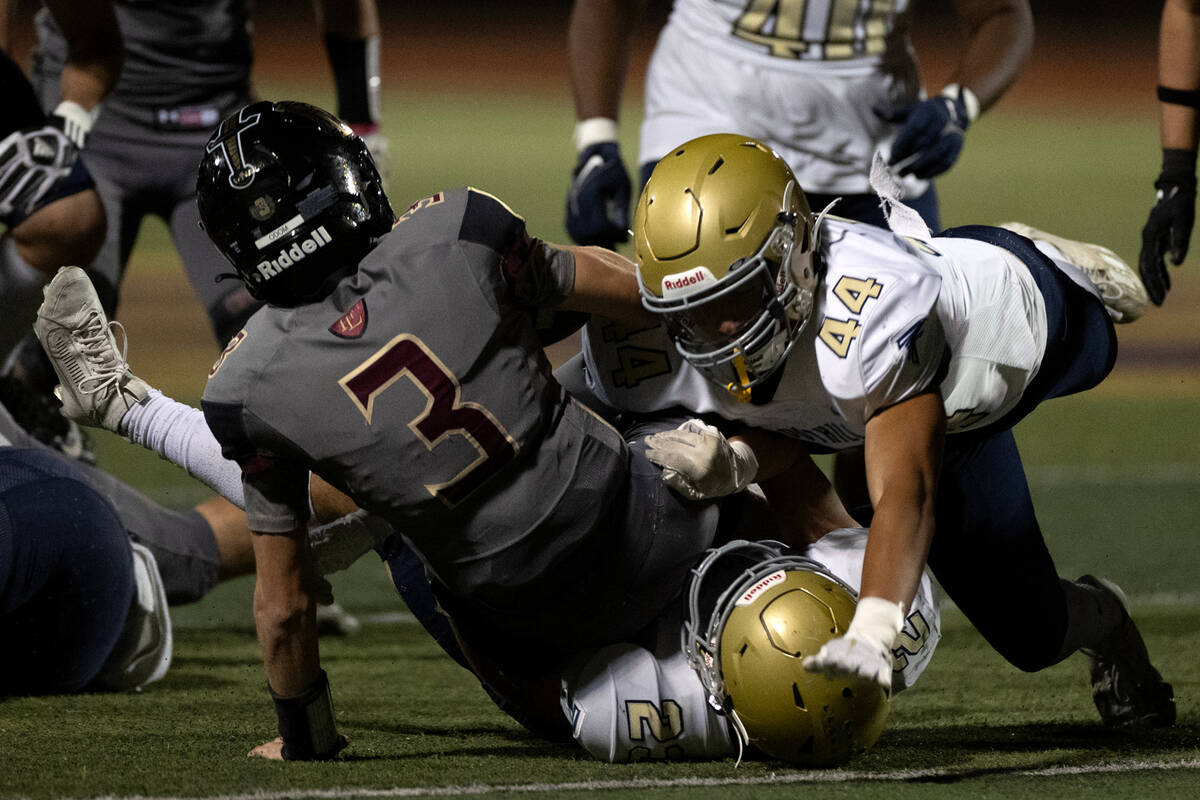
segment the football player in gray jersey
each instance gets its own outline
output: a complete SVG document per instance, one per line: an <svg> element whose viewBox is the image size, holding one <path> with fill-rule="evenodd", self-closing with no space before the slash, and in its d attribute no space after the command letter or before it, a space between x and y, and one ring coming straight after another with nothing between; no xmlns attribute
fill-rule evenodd
<svg viewBox="0 0 1200 800"><path fill-rule="evenodd" d="M196 188L204 228L255 297L267 304L231 342L211 372L203 402L206 419L228 455L241 465L257 564L256 618L282 737L254 752L284 758L328 758L340 749L327 681L317 656L305 535L309 470L392 524L419 553L449 604L468 608L483 624L564 653L629 635L654 619L715 535L717 505L682 501L661 482L659 470L626 446L619 433L570 398L551 376L534 321L541 310L585 312L624 307L630 324L646 323L628 261L600 248L556 248L528 236L522 219L491 195L471 189L435 194L395 218L366 147L339 119L305 104L261 102L225 119L207 145Z"/></svg>
<svg viewBox="0 0 1200 800"><path fill-rule="evenodd" d="M98 251L105 232L105 213L86 168L78 156L103 98L113 91L121 65L122 44L111 3L74 0L48 0L45 13L63 21L63 78L60 91L46 98L48 111L43 110L26 74L8 53L9 0L0 0L0 92L4 98L4 112L0 117L0 369L15 344L27 333L40 297L40 288L63 263L88 262Z"/></svg>
<svg viewBox="0 0 1200 800"><path fill-rule="evenodd" d="M645 440L630 448L617 431L570 398L551 376L536 324L543 312L617 311L626 324L646 323L629 261L600 248L558 248L528 237L523 221L495 197L468 188L425 197L395 219L364 143L336 118L303 103L252 104L227 119L212 136L201 164L197 193L204 227L252 294L266 303L214 364L203 402L207 424L240 469L257 570L255 615L282 736L253 750L254 755L294 759L328 758L345 744L334 726L329 685L319 663L313 619L313 564L307 536L311 471L387 522L417 553L457 626L505 671L508 653L532 651L552 671L581 649L630 638L647 626L678 594L696 560L718 535L718 513L745 496L717 503L685 501L667 488L660 470L647 460ZM39 313L39 338L55 358L67 413L113 429L163 402L119 358L98 302L79 270L63 270ZM761 465L759 479L787 475L795 466L782 459Z"/></svg>
<svg viewBox="0 0 1200 800"><path fill-rule="evenodd" d="M253 312L256 302L235 282L216 283L223 262L198 227L194 197L195 164L212 129L232 111L253 101L251 3L246 0L203 0L179 4L169 0L115 0L116 15L126 47L122 74L88 140L86 160L109 217L107 236L89 271L110 315L117 304L117 292L143 219L154 214L167 224L189 280L207 312L215 338L222 346ZM379 28L375 0L319 0L314 4L333 72L340 114L382 154L387 147L379 128ZM44 107L53 107L64 72L66 45L63 26L44 10L36 17L38 42L34 71L35 85Z"/></svg>

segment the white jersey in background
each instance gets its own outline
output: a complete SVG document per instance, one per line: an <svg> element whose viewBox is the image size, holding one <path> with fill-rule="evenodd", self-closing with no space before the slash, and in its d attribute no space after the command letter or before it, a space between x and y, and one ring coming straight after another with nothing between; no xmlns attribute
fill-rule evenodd
<svg viewBox="0 0 1200 800"><path fill-rule="evenodd" d="M645 113L641 130L639 163L655 162L681 142L709 133L734 132L760 138L784 157L807 192L866 194L870 161L876 148L888 149L897 127L881 120L873 110L904 106L921 98L916 60L909 38L909 1L865 2L858 0L676 0L669 21L660 35L647 71ZM905 177L904 196L920 196L929 182Z"/></svg>
<svg viewBox="0 0 1200 800"><path fill-rule="evenodd" d="M878 410L908 398L938 382L946 409L948 434L976 429L1000 419L1015 406L1039 368L1046 343L1045 303L1028 268L1011 252L970 238L933 238L925 243L865 224L830 217L821 225L827 271L818 290L813 314L783 367L779 385L768 403L740 403L733 395L705 379L681 358L661 326L629 333L600 320L588 324L583 340L583 379L594 398L616 410L652 411L680 406L697 413L711 413L794 437L821 451L844 449L863 442L866 422ZM560 378L569 385L579 385L564 373Z"/></svg>
<svg viewBox="0 0 1200 800"><path fill-rule="evenodd" d="M653 650L631 643L608 645L576 660L563 675L562 708L572 722L574 739L595 758L616 763L647 760L702 760L737 756L737 744L726 719L708 704L706 692L680 648L681 618L673 615L660 619ZM940 638L940 614L928 575L923 576L904 626L893 648L893 692L899 692L913 685L927 665ZM805 552L858 592L867 534L865 529L844 529L830 532Z"/></svg>

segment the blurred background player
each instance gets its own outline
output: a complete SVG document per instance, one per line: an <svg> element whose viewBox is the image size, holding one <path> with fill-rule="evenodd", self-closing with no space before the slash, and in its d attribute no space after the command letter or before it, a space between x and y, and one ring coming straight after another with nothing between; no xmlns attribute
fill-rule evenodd
<svg viewBox="0 0 1200 800"><path fill-rule="evenodd" d="M1171 284L1165 261L1168 255L1174 265L1179 266L1186 257L1195 217L1197 144L1200 137L1197 115L1200 108L1200 0L1165 0L1160 23L1157 97L1161 102L1161 121L1162 168L1155 185L1157 198L1142 232L1142 244L1139 256L1139 270L1151 301L1157 305L1161 305Z"/></svg>
<svg viewBox="0 0 1200 800"><path fill-rule="evenodd" d="M76 0L48 0L45 14L61 21L63 34L62 81L54 93L44 97L49 112L44 112L25 73L8 54L10 10L8 0L0 0L0 90L4 98L4 112L0 117L0 372L15 344L28 332L41 296L41 288L63 263L87 263L96 255L105 234L105 214L89 173L78 157L103 101L116 84L122 60L122 42L111 3Z"/></svg>
<svg viewBox="0 0 1200 800"><path fill-rule="evenodd" d="M640 183L644 184L655 163L680 142L709 133L736 132L764 140L790 163L814 208L820 209L839 196L836 214L880 225L885 223L867 179L873 153L880 147L890 151L890 166L901 176L905 202L919 211L933 231L941 229L936 192L930 179L949 169L958 157L968 125L1014 82L1032 47L1032 15L1027 0L954 0L964 30L962 52L950 82L935 97L925 98L909 33L911 2L863 3L852 0L777 2L773 0L676 0L648 67L639 149ZM569 23L568 44L577 120L575 142L578 158L567 199L566 228L576 243L611 246L628 238L630 183L617 143L617 122L633 30L639 26L647 0L576 0Z"/></svg>
<svg viewBox="0 0 1200 800"><path fill-rule="evenodd" d="M116 15L125 44L124 68L102 116L93 130L84 156L108 215L108 232L97 258L59 261L56 266L74 262L86 266L110 314L116 309L119 288L143 219L152 214L164 220L192 285L208 315L215 340L222 346L242 325L257 305L238 281L216 282L227 265L199 227L195 201L195 171L212 129L233 110L252 102L252 4L243 0L207 0L182 4L166 0L115 0ZM379 26L375 0L315 0L314 5L334 77L339 111L384 162L387 144L380 130ZM51 107L65 73L67 46L64 28L46 8L35 17L38 41L34 62L34 82L43 106ZM19 374L40 388L53 386L53 376L41 359L37 343L30 336L22 346Z"/></svg>

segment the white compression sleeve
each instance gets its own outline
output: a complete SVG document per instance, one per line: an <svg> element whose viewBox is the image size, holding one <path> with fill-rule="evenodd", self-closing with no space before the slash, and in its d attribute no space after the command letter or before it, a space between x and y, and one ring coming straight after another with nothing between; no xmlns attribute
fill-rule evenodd
<svg viewBox="0 0 1200 800"><path fill-rule="evenodd" d="M121 420L119 433L177 465L240 508L245 508L241 472L239 465L222 457L220 446L206 423L202 411L174 400L153 389L144 403L134 404Z"/></svg>

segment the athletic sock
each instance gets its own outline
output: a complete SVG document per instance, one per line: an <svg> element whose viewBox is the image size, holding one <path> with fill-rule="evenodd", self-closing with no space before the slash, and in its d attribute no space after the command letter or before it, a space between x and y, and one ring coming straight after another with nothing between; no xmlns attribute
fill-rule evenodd
<svg viewBox="0 0 1200 800"><path fill-rule="evenodd" d="M153 388L144 402L133 405L121 420L119 433L177 465L240 508L245 508L240 469L236 463L222 457L220 446L206 423L202 411L165 396Z"/></svg>
<svg viewBox="0 0 1200 800"><path fill-rule="evenodd" d="M1057 661L1082 648L1096 651L1124 620L1126 612L1117 596L1111 592L1079 582L1060 579L1067 600L1067 628Z"/></svg>

